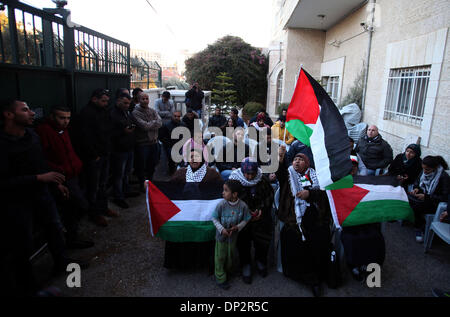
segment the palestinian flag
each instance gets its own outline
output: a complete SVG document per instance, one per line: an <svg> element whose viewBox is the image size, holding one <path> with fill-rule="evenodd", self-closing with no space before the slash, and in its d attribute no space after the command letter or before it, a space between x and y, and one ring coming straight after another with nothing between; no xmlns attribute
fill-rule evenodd
<svg viewBox="0 0 450 317"><path fill-rule="evenodd" d="M340 188L352 186L350 174L352 166L350 158L350 146L348 138L348 133L342 117L334 103L320 84L316 81L305 71L301 69L295 90L287 111L286 126L289 132L300 141L311 148L313 156L320 188L324 189L329 185L341 180L336 186Z"/></svg>
<svg viewBox="0 0 450 317"><path fill-rule="evenodd" d="M223 183L188 183L184 184L169 182L157 182L153 183L148 180L147 193L147 208L149 217L151 234L167 241L176 242L201 242L214 240L216 229L211 220L211 216L216 206L222 199Z"/></svg>
<svg viewBox="0 0 450 317"><path fill-rule="evenodd" d="M336 227L347 226L353 226L372 223L376 223L402 219L414 222L414 214L409 204L407 195L404 189L398 183L394 176L353 176L354 184L352 188L346 188L331 190L327 190L327 193L333 217Z"/></svg>

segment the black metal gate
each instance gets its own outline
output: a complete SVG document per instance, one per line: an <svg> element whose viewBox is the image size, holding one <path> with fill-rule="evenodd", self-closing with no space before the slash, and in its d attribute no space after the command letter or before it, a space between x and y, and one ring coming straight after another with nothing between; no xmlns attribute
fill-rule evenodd
<svg viewBox="0 0 450 317"><path fill-rule="evenodd" d="M46 10L41 10L14 0L0 1L0 91L2 98L15 98L25 101L39 115L46 115L52 106L64 104L77 113L86 104L93 90L97 88L106 88L114 92L117 88L130 88L130 48L129 44L110 37L79 25L73 25L68 17L69 11L61 8Z"/></svg>

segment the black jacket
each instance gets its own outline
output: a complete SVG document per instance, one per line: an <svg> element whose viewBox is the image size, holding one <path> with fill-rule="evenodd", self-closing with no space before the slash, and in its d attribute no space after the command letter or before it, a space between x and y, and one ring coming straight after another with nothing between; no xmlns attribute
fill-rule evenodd
<svg viewBox="0 0 450 317"><path fill-rule="evenodd" d="M204 93L199 88L197 92L194 88L193 88L186 92L185 96L188 100L186 106L194 110L198 110L202 109L202 105L204 96Z"/></svg>
<svg viewBox="0 0 450 317"><path fill-rule="evenodd" d="M186 125L182 122L176 122L172 120L171 121L166 123L159 129L158 136L159 140L167 147L171 147L176 144L176 143L182 139L182 135L177 139L173 139L171 138L171 134L174 129L178 127L186 127Z"/></svg>
<svg viewBox="0 0 450 317"><path fill-rule="evenodd" d="M210 127L218 127L220 128L226 125L227 121L226 117L222 115L214 115L210 117L208 125Z"/></svg>
<svg viewBox="0 0 450 317"><path fill-rule="evenodd" d="M358 153L365 165L368 169L372 169L385 168L392 162L393 158L393 152L391 147L380 135L374 140L370 142L368 137L364 136L360 139L356 148L356 152Z"/></svg>
<svg viewBox="0 0 450 317"><path fill-rule="evenodd" d="M135 133L134 131L130 133L125 132L125 129L133 124L133 122L128 111L124 111L116 106L114 106L111 111L110 116L111 114L112 132L111 130L112 150L114 152L128 152L133 151L135 143Z"/></svg>
<svg viewBox="0 0 450 317"><path fill-rule="evenodd" d="M408 175L408 180L404 181L403 185L413 184L416 180L422 170L421 159L419 158L415 159L411 165L407 166L403 163L403 153L396 155L394 160L389 167L388 174L393 176L404 175Z"/></svg>
<svg viewBox="0 0 450 317"><path fill-rule="evenodd" d="M431 195L425 194L425 199L424 201L426 205L432 205L435 210L440 202L447 202L449 198L449 193L450 177L444 170L439 179L438 184L433 194ZM423 193L422 189L419 187L420 181L420 175L416 180L414 184L414 188L419 188L419 193Z"/></svg>
<svg viewBox="0 0 450 317"><path fill-rule="evenodd" d="M112 130L110 114L106 108L102 108L92 104L87 104L81 111L75 122L74 131L76 149L80 157L83 160L87 161L94 160L98 157L107 155L111 150L111 130Z"/></svg>
<svg viewBox="0 0 450 317"><path fill-rule="evenodd" d="M266 112L265 114L265 118L264 123L270 126L271 127L272 127L274 123L273 122L269 115ZM257 115L254 116L250 119L249 124L250 124L257 121Z"/></svg>
<svg viewBox="0 0 450 317"><path fill-rule="evenodd" d="M16 203L27 199L29 195L35 193L47 185L37 181L36 175L49 172L50 170L46 162L38 135L31 129L26 129L25 135L19 138L8 135L2 130L0 132L0 198L3 204Z"/></svg>

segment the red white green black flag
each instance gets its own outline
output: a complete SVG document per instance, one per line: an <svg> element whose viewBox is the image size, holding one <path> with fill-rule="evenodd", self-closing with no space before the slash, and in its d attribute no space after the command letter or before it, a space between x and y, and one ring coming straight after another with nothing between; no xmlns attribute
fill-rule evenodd
<svg viewBox="0 0 450 317"><path fill-rule="evenodd" d="M352 187L353 183L350 174L352 166L350 155L350 145L347 130L341 115L336 106L329 96L319 83L315 80L302 68L300 73L294 93L288 108L286 124L287 130L300 141L311 148L313 155L319 184L322 189L328 189Z"/></svg>

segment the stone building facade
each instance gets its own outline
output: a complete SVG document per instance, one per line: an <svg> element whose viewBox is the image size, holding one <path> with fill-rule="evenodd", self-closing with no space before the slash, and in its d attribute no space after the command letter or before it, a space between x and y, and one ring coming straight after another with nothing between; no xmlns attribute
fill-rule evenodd
<svg viewBox="0 0 450 317"><path fill-rule="evenodd" d="M403 151L407 143L419 141L424 155L441 155L450 163L450 54L449 47L450 2L446 0L378 0L374 1L348 0L327 1L323 0L274 0L275 22L269 54L267 112L276 118L276 108L279 103L288 103L292 97L301 65L323 85L337 105L341 104L358 75L368 67L365 100L362 104L364 122L377 125L382 135L391 145L395 154Z"/></svg>

